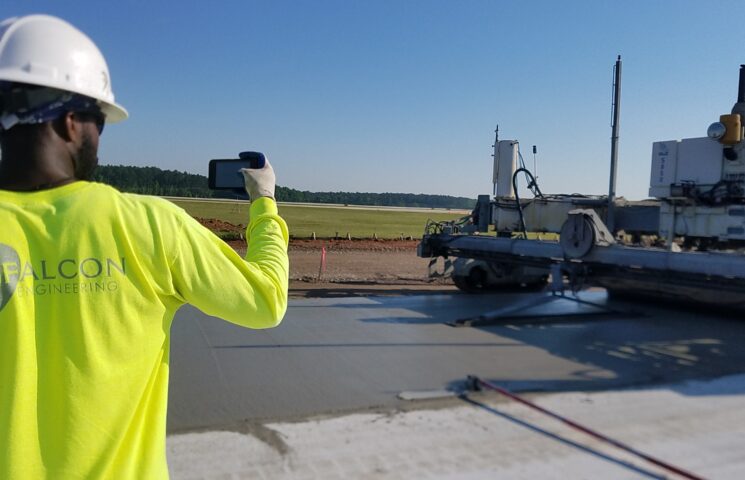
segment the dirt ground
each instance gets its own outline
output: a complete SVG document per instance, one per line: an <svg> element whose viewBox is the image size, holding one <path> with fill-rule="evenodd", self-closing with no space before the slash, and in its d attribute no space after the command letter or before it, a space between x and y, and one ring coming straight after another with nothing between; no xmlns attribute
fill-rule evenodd
<svg viewBox="0 0 745 480"><path fill-rule="evenodd" d="M303 297L354 296L371 294L384 295L397 295L409 293L436 292L451 292L456 290L450 280L431 279L428 274L430 260L417 257L416 252L419 239L291 239L289 247L290 269L290 297ZM214 219L196 219L214 232L242 237L246 227ZM246 253L246 240L237 239L227 242L242 255ZM436 271L442 271L442 259L435 267Z"/></svg>
<svg viewBox="0 0 745 480"><path fill-rule="evenodd" d="M389 240L383 241L361 240L320 240L316 241L298 240L291 241L289 251L290 260L291 296L328 296L335 295L344 296L374 294L399 294L428 292L448 292L456 289L449 280L430 279L428 275L429 259L419 258L416 254L417 240ZM323 261L323 249L325 249L325 265Z"/></svg>
<svg viewBox="0 0 745 480"><path fill-rule="evenodd" d="M418 240L344 240L320 239L318 240L291 240L289 248L290 268L290 297L303 297L354 296L372 294L384 294L397 295L409 293L436 292L451 292L456 290L449 280L437 279L429 279L428 268L430 260L417 257L416 252ZM245 241L236 240L228 242L241 254L245 253ZM442 271L441 259L436 268Z"/></svg>

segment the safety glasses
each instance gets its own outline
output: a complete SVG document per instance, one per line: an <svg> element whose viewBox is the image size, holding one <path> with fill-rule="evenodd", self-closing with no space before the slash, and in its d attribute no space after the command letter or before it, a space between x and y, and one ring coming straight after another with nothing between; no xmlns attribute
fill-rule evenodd
<svg viewBox="0 0 745 480"><path fill-rule="evenodd" d="M104 129L105 123L105 116L102 112L98 111L81 111L72 113L82 121L93 121L97 128L100 137Z"/></svg>

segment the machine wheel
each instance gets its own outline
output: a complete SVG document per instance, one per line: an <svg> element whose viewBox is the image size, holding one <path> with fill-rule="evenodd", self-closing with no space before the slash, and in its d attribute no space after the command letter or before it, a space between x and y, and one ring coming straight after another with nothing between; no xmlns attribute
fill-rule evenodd
<svg viewBox="0 0 745 480"><path fill-rule="evenodd" d="M487 273L482 268L474 267L469 270L467 276L454 275L452 278L455 285L462 291L470 293L478 293L484 291L487 286Z"/></svg>
<svg viewBox="0 0 745 480"><path fill-rule="evenodd" d="M468 293L480 293L490 291L512 291L541 289L546 285L547 274L535 269L520 267L515 268L510 266L497 263L491 263L481 260L466 259L458 258L453 264L453 270L452 279L457 288Z"/></svg>

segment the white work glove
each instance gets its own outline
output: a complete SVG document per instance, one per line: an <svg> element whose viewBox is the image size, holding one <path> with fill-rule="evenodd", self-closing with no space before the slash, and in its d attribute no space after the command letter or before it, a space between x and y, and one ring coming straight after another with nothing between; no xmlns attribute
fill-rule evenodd
<svg viewBox="0 0 745 480"><path fill-rule="evenodd" d="M274 199L276 177L273 169L267 158L263 168L259 169L242 169L240 170L244 177L245 188L252 201L262 197L268 197Z"/></svg>

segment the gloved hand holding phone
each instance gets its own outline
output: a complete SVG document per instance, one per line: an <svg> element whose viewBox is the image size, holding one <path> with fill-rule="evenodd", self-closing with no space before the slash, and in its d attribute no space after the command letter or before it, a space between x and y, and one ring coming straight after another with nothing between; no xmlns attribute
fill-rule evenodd
<svg viewBox="0 0 745 480"><path fill-rule="evenodd" d="M274 199L276 178L272 167L267 159L262 168L243 168L239 170L243 175L245 184L245 188L252 201L256 200L261 197L268 197Z"/></svg>

